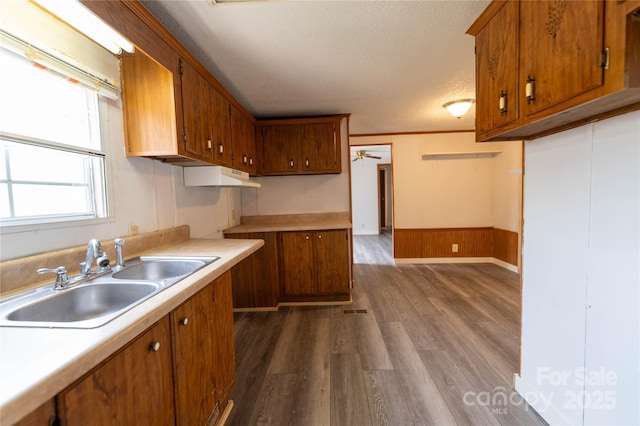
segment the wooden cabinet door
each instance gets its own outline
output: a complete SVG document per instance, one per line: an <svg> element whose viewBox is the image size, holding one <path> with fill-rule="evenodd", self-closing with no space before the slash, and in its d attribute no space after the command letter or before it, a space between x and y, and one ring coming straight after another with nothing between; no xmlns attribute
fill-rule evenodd
<svg viewBox="0 0 640 426"><path fill-rule="evenodd" d="M212 133L212 119L213 115L211 97L211 84L195 70L188 62L181 60L181 79L184 133L182 154L191 158L207 162L213 162L212 150L213 146Z"/></svg>
<svg viewBox="0 0 640 426"><path fill-rule="evenodd" d="M293 174L297 173L299 169L301 125L267 125L261 127L262 169L262 174L267 175L280 175Z"/></svg>
<svg viewBox="0 0 640 426"><path fill-rule="evenodd" d="M581 94L599 87L603 84L604 71L600 64L600 54L604 47L604 1L587 0L583 1L555 0L551 1L520 1L521 49L521 104L526 115L532 115ZM536 99L526 102L526 82L529 77L535 80L532 95Z"/></svg>
<svg viewBox="0 0 640 426"><path fill-rule="evenodd" d="M331 230L329 231L317 231L313 233L314 241L314 248L315 270L317 289L317 294L343 294L349 292L349 251L348 230Z"/></svg>
<svg viewBox="0 0 640 426"><path fill-rule="evenodd" d="M268 232L264 233L225 234L225 238L240 239L264 239L264 246L232 268L233 308L276 307L279 289L278 248L277 232Z"/></svg>
<svg viewBox="0 0 640 426"><path fill-rule="evenodd" d="M255 127L251 120L234 107L232 105L231 110L231 123L233 147L233 164L234 168L245 171L251 174L256 174L257 168L255 140Z"/></svg>
<svg viewBox="0 0 640 426"><path fill-rule="evenodd" d="M173 339L176 415L176 424L179 426L208 424L209 420L219 415L218 398L216 392L216 331L215 327L216 315L214 306L215 291L211 283L173 311L170 315L173 334Z"/></svg>
<svg viewBox="0 0 640 426"><path fill-rule="evenodd" d="M327 123L305 124L302 127L300 167L300 172L323 173L341 173L341 160L337 125L333 122Z"/></svg>
<svg viewBox="0 0 640 426"><path fill-rule="evenodd" d="M246 151L247 157L245 163L245 170L249 173L253 175L257 173L257 161L258 163L257 154L255 132L255 126L253 122L247 117L243 116L244 120L243 121L244 134L246 139Z"/></svg>
<svg viewBox="0 0 640 426"><path fill-rule="evenodd" d="M172 360L169 317L164 317L126 347L79 381L58 395L58 413L66 426L104 425L175 425L173 389Z"/></svg>
<svg viewBox="0 0 640 426"><path fill-rule="evenodd" d="M136 50L133 55L121 57L121 67L123 114L127 156L134 156L175 155L178 151L178 143L182 144L182 113L176 104L176 98L180 101L180 92L176 95L174 83L179 83L178 61L175 57L175 73L164 67L140 50Z"/></svg>
<svg viewBox="0 0 640 426"><path fill-rule="evenodd" d="M504 3L500 9L480 32L476 36L476 132L480 135L486 132L517 120L519 116L518 64L519 31L518 22L519 7L517 1L510 1Z"/></svg>
<svg viewBox="0 0 640 426"><path fill-rule="evenodd" d="M214 87L210 86L212 103L213 119L213 129L212 133L213 145L213 158L215 163L221 165L231 167L233 155L232 140L232 129L230 113L230 105L226 98L215 89Z"/></svg>
<svg viewBox="0 0 640 426"><path fill-rule="evenodd" d="M227 272L214 281L211 285L213 287L214 317L216 358L215 369L216 389L220 410L224 411L229 397L235 381L235 356L233 305L231 271Z"/></svg>
<svg viewBox="0 0 640 426"><path fill-rule="evenodd" d="M282 270L284 295L311 295L316 294L315 276L314 267L314 251L313 247L314 243L313 232L282 232L281 235Z"/></svg>
<svg viewBox="0 0 640 426"><path fill-rule="evenodd" d="M172 312L170 316L173 333L174 367L176 402L176 425L197 425L214 424L225 409L228 397L235 381L235 361L233 327L233 313L231 285L231 272L227 271Z"/></svg>

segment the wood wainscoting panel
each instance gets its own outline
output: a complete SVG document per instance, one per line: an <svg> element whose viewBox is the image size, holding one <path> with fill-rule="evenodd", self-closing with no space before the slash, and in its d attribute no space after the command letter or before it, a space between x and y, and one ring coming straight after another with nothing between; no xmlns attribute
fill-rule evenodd
<svg viewBox="0 0 640 426"><path fill-rule="evenodd" d="M493 257L493 227L483 227L481 228L450 228L428 229L394 229L394 258L434 258L457 257ZM458 252L452 252L452 244L458 244Z"/></svg>
<svg viewBox="0 0 640 426"><path fill-rule="evenodd" d="M426 229L394 229L393 243L394 247L394 258L399 259L452 258L463 258L474 257L495 258L513 265L518 266L518 233L501 229L489 227L481 227L479 228L448 228ZM458 252L452 252L452 244L458 244Z"/></svg>
<svg viewBox="0 0 640 426"><path fill-rule="evenodd" d="M513 265L518 266L518 233L516 232L504 230L505 229L493 228L493 242L494 248L493 253L493 257Z"/></svg>

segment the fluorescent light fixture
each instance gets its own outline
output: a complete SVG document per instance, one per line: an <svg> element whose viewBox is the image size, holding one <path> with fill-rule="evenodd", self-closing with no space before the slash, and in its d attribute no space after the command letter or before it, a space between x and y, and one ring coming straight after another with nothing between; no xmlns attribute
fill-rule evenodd
<svg viewBox="0 0 640 426"><path fill-rule="evenodd" d="M475 101L472 99L461 99L453 101L444 104L443 107L446 108L449 113L454 117L459 119L466 114L472 105Z"/></svg>
<svg viewBox="0 0 640 426"><path fill-rule="evenodd" d="M130 53L134 52L134 45L126 39L81 4L76 0L31 0L87 36L108 50L115 54L120 54L123 50Z"/></svg>

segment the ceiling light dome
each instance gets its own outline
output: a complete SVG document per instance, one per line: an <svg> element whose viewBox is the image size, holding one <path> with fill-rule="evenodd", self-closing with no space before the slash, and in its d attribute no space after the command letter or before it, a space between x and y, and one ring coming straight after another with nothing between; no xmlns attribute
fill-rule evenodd
<svg viewBox="0 0 640 426"><path fill-rule="evenodd" d="M475 101L472 99L461 99L448 102L443 105L452 116L459 119L466 114L472 105Z"/></svg>

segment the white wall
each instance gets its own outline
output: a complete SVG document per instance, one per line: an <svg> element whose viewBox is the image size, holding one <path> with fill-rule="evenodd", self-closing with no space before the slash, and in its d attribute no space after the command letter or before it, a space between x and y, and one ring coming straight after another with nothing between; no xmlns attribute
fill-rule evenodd
<svg viewBox="0 0 640 426"><path fill-rule="evenodd" d="M341 148L342 170L341 174L314 175L300 176L279 176L257 177L256 181L261 184L261 188L247 188L242 190L242 215L246 216L336 212L349 212L349 143L347 118L343 118L341 122Z"/></svg>
<svg viewBox="0 0 640 426"><path fill-rule="evenodd" d="M511 172L521 169L521 143L516 142L476 144L474 132L456 133L352 137L352 145L370 145L391 143L393 152L394 226L398 228L419 228L479 227L492 226L519 232L520 212L521 175ZM422 153L454 153L497 150L503 152L495 157L466 157L452 156L422 160Z"/></svg>
<svg viewBox="0 0 640 426"><path fill-rule="evenodd" d="M373 235L378 234L379 222L378 187L378 164L391 164L391 146L359 146L351 147L351 160L355 159L355 151L364 149L373 155L383 157L379 159L365 158L351 163L351 168L352 214L353 230L353 235Z"/></svg>
<svg viewBox="0 0 640 426"><path fill-rule="evenodd" d="M638 405L640 398L640 315L640 113L638 111L525 143L525 160L522 344L522 368L515 388L525 396L541 415L552 424L640 424ZM583 378L585 367L592 380L585 384Z"/></svg>
<svg viewBox="0 0 640 426"><path fill-rule="evenodd" d="M502 153L493 159L492 176L492 185L493 189L492 200L492 207L493 227L520 233L521 228L522 202L522 142L509 142L501 144Z"/></svg>
<svg viewBox="0 0 640 426"><path fill-rule="evenodd" d="M107 116L108 127L103 130L103 140L107 157L107 180L110 215L108 219L102 220L68 223L64 225L42 225L27 227L3 227L0 231L0 259L5 260L85 244L90 238L106 239L128 235L130 223L138 225L140 233L186 224L191 226L191 236L221 238L220 231L239 222L241 203L240 189L214 188L187 188L183 186L182 168L162 163L151 159L126 157L125 151L121 101L104 101L100 111ZM49 35L48 43L80 60L91 62L91 67L106 74L114 74L117 81L118 60L90 41L38 9L31 3L20 0L2 0L2 27L17 32L22 36L42 40L45 33ZM235 221L231 214L234 209L237 214Z"/></svg>

